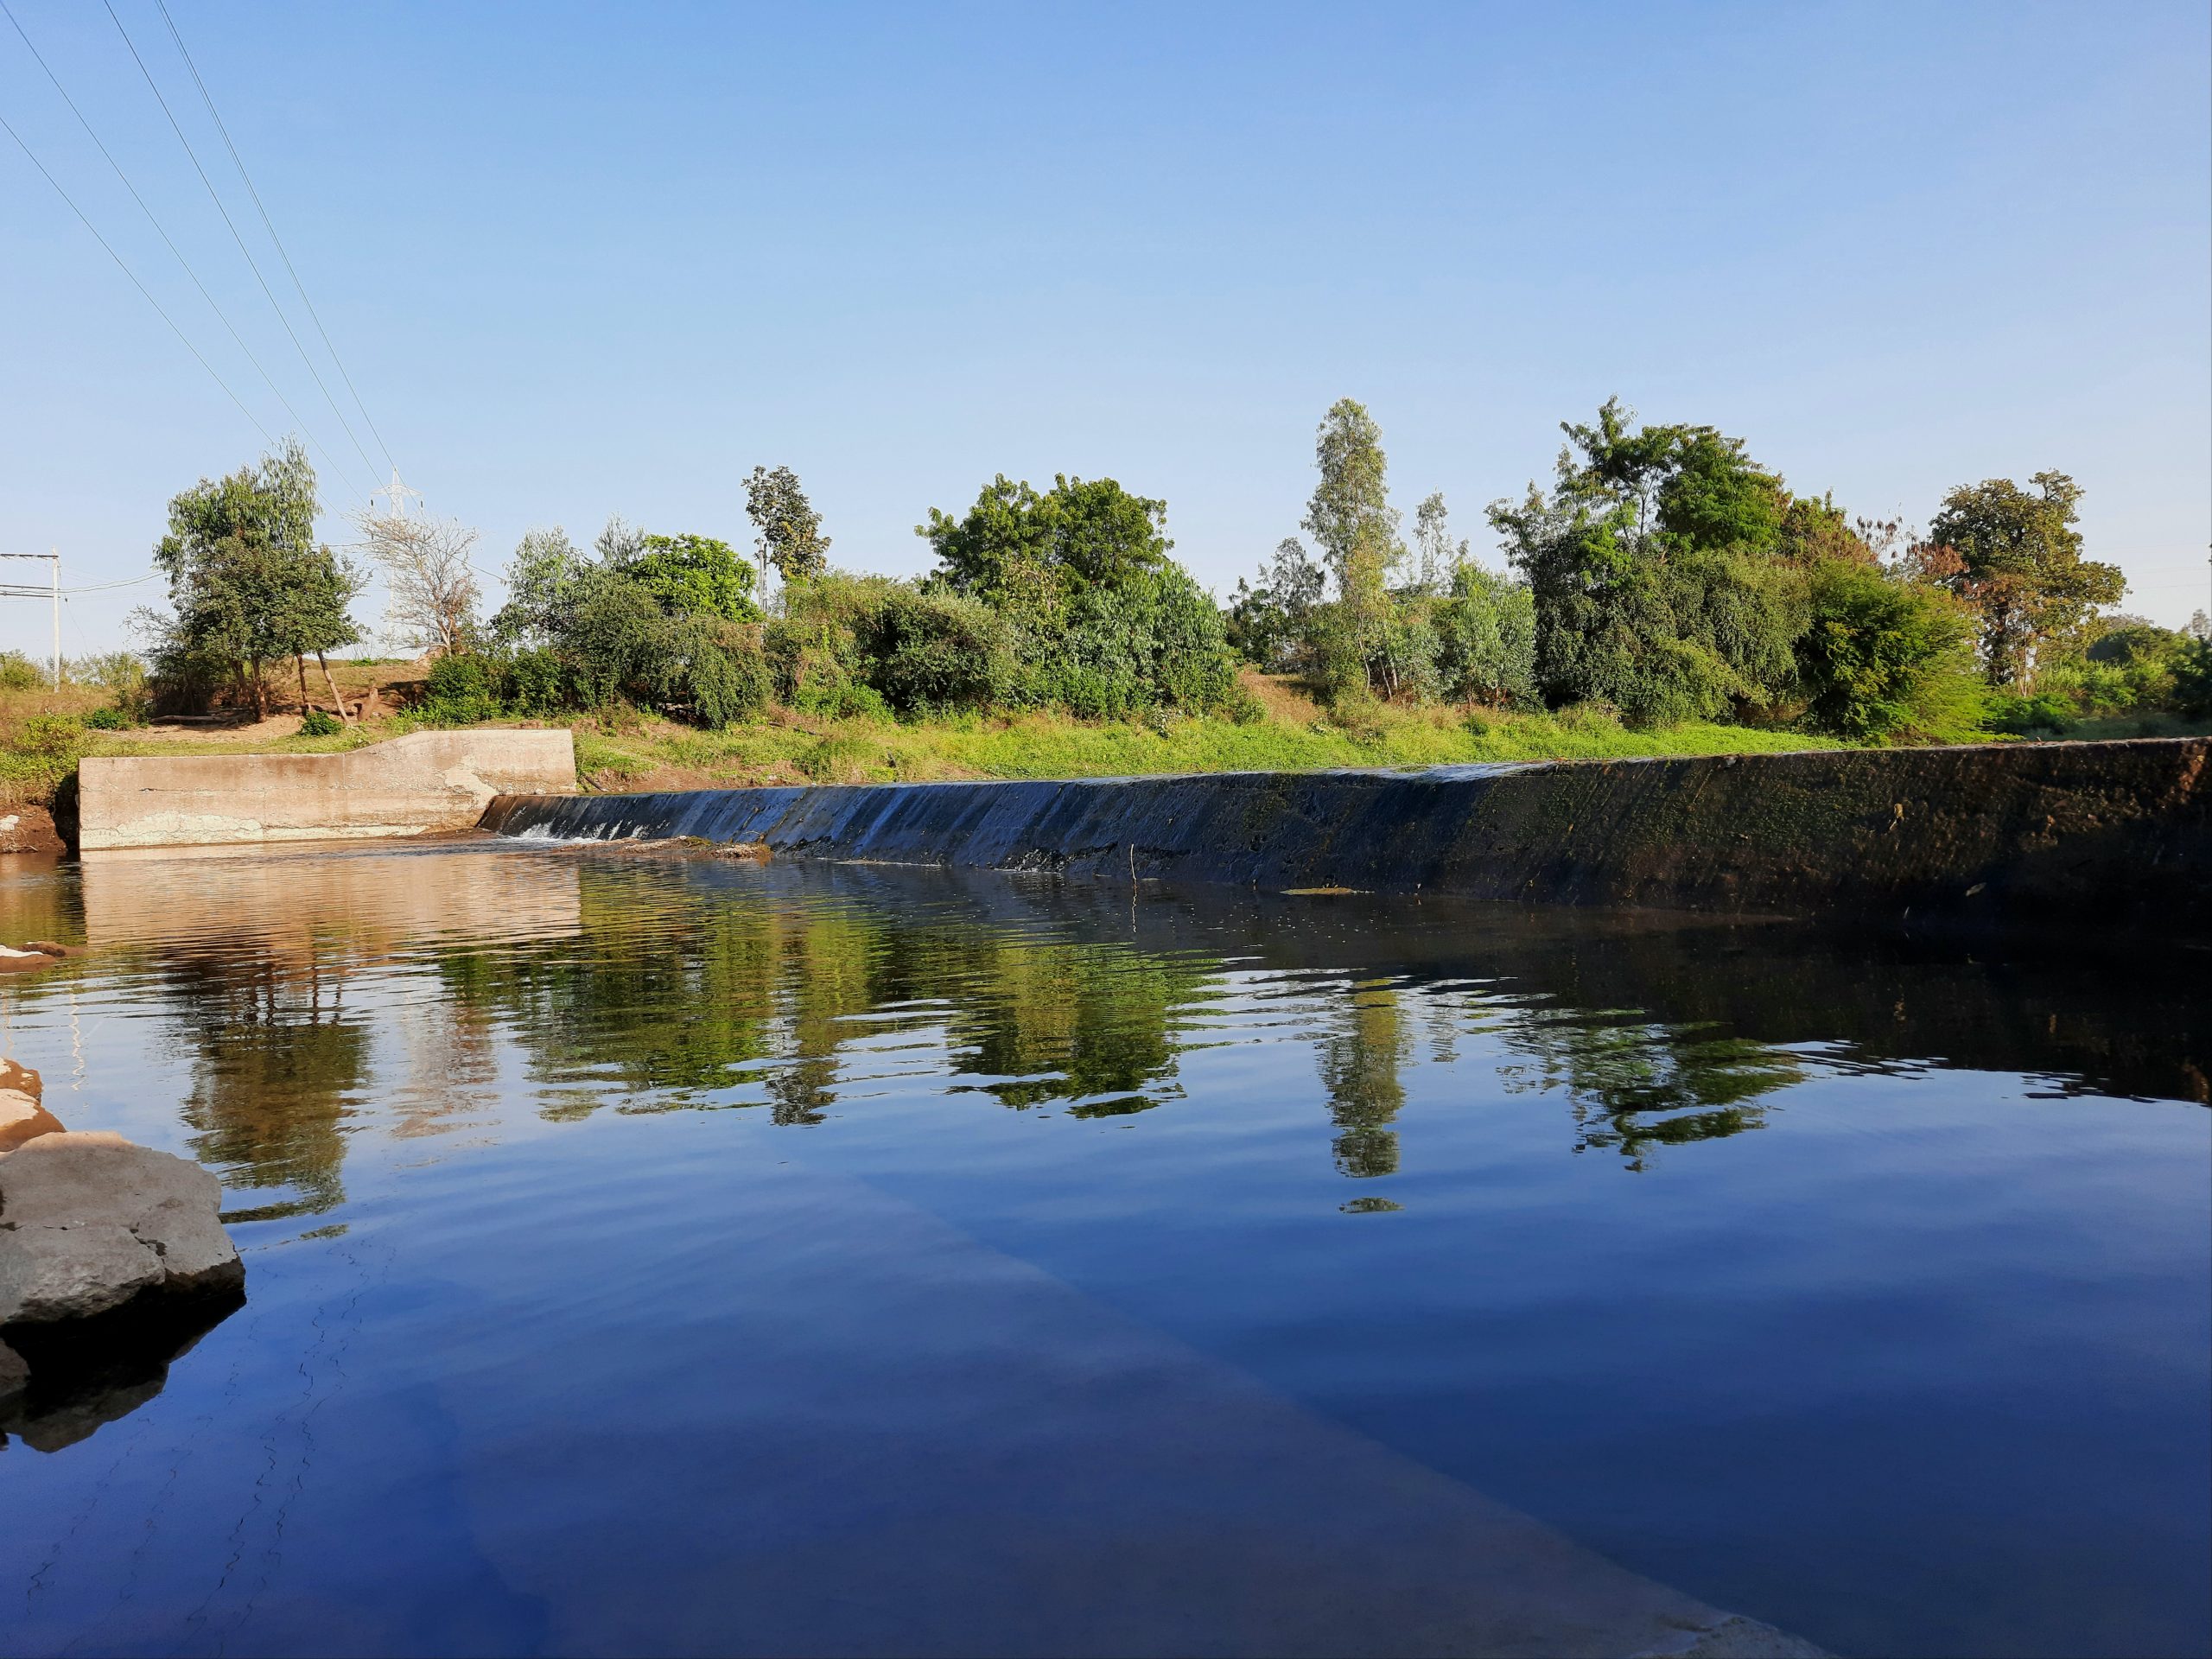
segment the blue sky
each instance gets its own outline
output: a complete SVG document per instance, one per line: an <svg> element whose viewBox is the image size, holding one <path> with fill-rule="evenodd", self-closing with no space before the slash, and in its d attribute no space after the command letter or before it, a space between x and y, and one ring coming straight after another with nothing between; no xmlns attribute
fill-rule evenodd
<svg viewBox="0 0 2212 1659"><path fill-rule="evenodd" d="M1319 416L1340 395L1362 398L1382 423L1399 505L1442 488L1478 551L1496 556L1480 507L1549 472L1558 427L1616 392L1649 418L1716 423L1800 488L1923 524L1950 485L2056 467L2082 481L2091 550L2129 572L2130 607L2176 625L2205 603L2212 509L2212 31L2198 1L2095 6L868 7L293 5L170 0L170 8L382 437L432 509L480 527L488 575L529 525L562 523L583 540L609 515L745 542L742 478L756 461L796 467L850 566L918 570L925 509L963 505L990 476L1108 475L1167 502L1179 556L1221 591L1297 527ZM71 585L139 575L174 491L254 455L263 442L6 137L0 134L0 549L62 549ZM102 8L67 0L8 3L324 448L326 501L358 502L372 476L316 391ZM124 194L14 32L0 19L0 109L272 433L293 425ZM358 431L361 426L265 240L151 0L114 3ZM151 585L73 601L64 650L114 644ZM0 644L43 647L45 609L4 601Z"/></svg>

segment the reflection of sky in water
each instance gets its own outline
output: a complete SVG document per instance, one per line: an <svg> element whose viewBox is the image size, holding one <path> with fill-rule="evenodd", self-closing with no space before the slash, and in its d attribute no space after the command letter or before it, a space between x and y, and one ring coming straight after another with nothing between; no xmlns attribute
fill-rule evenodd
<svg viewBox="0 0 2212 1659"><path fill-rule="evenodd" d="M2119 969L1816 941L1793 931L1369 900L1207 894L543 850L429 849L119 861L0 872L0 937L89 937L94 954L9 989L9 1052L41 1068L60 1116L189 1154L221 1172L250 1268L250 1303L175 1366L161 1397L52 1457L0 1459L15 1510L55 1522L18 1542L33 1647L66 1630L131 1648L189 1614L200 1646L283 1647L353 1574L419 1579L421 1611L362 1627L368 1646L683 1645L668 1605L690 1596L705 1645L728 1645L663 1527L782 1562L749 1590L763 1648L890 1644L855 1607L938 1608L950 1647L974 1644L982 1605L1007 1647L1046 1646L1113 1563L1153 1587L1156 1620L1086 1627L1168 1648L1222 1613L1148 1554L1191 1520L1164 1490L1116 1494L1085 1435L1170 1434L1254 1386L1362 1449L1345 1491L1384 1492L1374 1459L1529 1511L1637 1572L1847 1650L2112 1651L2205 1644L2208 1276L2205 986L2196 959ZM1406 1641L1452 1573L1440 1531L1395 1546L1399 1585L1246 1469L1198 1557L1230 1535L1285 1619L1329 1557L1333 1614ZM1142 1410L1070 1395L1159 1364L1157 1343L1215 1370ZM132 1506L220 1514L244 1578ZM1096 1560L1063 1583L1020 1552L1060 1529ZM587 1539L635 1582L586 1606ZM995 1472L975 1514L943 1497L966 1466ZM836 1494L912 1522L871 1534ZM1354 1454L1306 1429L1292 1462Z"/></svg>

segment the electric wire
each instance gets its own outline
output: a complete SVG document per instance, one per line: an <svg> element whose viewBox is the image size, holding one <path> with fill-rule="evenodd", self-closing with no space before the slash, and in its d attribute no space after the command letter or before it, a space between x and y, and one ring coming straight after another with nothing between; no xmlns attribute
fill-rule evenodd
<svg viewBox="0 0 2212 1659"><path fill-rule="evenodd" d="M4 129L27 157L67 205L137 290L265 441L273 447L275 439L125 263L4 117L0 115L0 129Z"/></svg>
<svg viewBox="0 0 2212 1659"><path fill-rule="evenodd" d="M83 113L33 42L5 0L0 0L0 8L47 77L185 272L298 429L334 472L339 469L326 447L321 443L237 329Z"/></svg>
<svg viewBox="0 0 2212 1659"><path fill-rule="evenodd" d="M231 233L299 355L359 454L373 486L376 469L304 348L220 197L136 47L110 0L104 0L106 10L180 141Z"/></svg>
<svg viewBox="0 0 2212 1659"><path fill-rule="evenodd" d="M168 11L164 0L156 0L171 36L194 79L266 230L363 418L394 473L397 466L364 403L286 251L203 80Z"/></svg>

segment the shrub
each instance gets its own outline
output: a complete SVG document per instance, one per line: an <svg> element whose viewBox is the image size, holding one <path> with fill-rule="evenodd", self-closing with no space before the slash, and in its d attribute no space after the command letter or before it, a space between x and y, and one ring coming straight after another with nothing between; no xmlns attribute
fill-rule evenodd
<svg viewBox="0 0 2212 1659"><path fill-rule="evenodd" d="M807 682L790 701L795 711L821 718L890 720L893 715L881 695L868 683L838 680L817 680Z"/></svg>
<svg viewBox="0 0 2212 1659"><path fill-rule="evenodd" d="M1248 686L1240 682L1232 683L1223 712L1236 725L1251 726L1265 722L1268 717L1267 707Z"/></svg>
<svg viewBox="0 0 2212 1659"><path fill-rule="evenodd" d="M568 701L568 679L558 655L550 649L540 648L517 652L505 664L505 685L506 701L517 712L528 715L547 715L559 710Z"/></svg>
<svg viewBox="0 0 2212 1659"><path fill-rule="evenodd" d="M300 735L313 737L326 737L338 734L345 730L344 723L334 715L318 709L309 709L302 715L300 729Z"/></svg>
<svg viewBox="0 0 2212 1659"><path fill-rule="evenodd" d="M688 709L701 723L718 730L765 708L773 690L772 676L755 631L703 614L668 617L645 635L637 670L649 691L664 703Z"/></svg>
<svg viewBox="0 0 2212 1659"><path fill-rule="evenodd" d="M2177 649L2171 659L2173 703L2177 711L2190 719L2212 718L2212 639L2193 639Z"/></svg>
<svg viewBox="0 0 2212 1659"><path fill-rule="evenodd" d="M52 759L73 756L82 747L85 723L74 716L63 715L35 715L26 719L16 728L8 746L24 754Z"/></svg>
<svg viewBox="0 0 2212 1659"><path fill-rule="evenodd" d="M1804 702L1802 723L1815 731L1859 741L1955 740L1976 734L1982 700L1973 661L1974 620L1958 603L1939 589L1893 578L1875 566L1833 558L1815 565L1810 578L1811 622L1796 647L1797 689Z"/></svg>
<svg viewBox="0 0 2212 1659"><path fill-rule="evenodd" d="M20 650L0 651L0 690L19 691L41 688L49 683L49 672L35 663Z"/></svg>
<svg viewBox="0 0 2212 1659"><path fill-rule="evenodd" d="M1537 701L1535 679L1536 623L1534 595L1527 584L1487 570L1468 561L1453 569L1450 594L1436 604L1434 626L1438 642L1438 676L1444 693L1453 699L1497 707L1530 707Z"/></svg>
<svg viewBox="0 0 2212 1659"><path fill-rule="evenodd" d="M448 652L434 661L427 678L426 697L416 711L420 716L435 723L466 724L498 718L504 712L499 694L499 670L495 661L474 652Z"/></svg>
<svg viewBox="0 0 2212 1659"><path fill-rule="evenodd" d="M2005 693L1992 693L1986 704L1986 722L1995 730L2022 736L2039 733L2063 736L2073 723L2076 712L2069 697L2052 690L2024 696Z"/></svg>
<svg viewBox="0 0 2212 1659"><path fill-rule="evenodd" d="M885 701L902 715L939 710L988 708L1010 700L1018 679L1014 631L999 613L980 601L946 592L895 586L888 589L880 606L863 620L858 643L868 666L869 681Z"/></svg>
<svg viewBox="0 0 2212 1659"><path fill-rule="evenodd" d="M130 712L121 707L111 705L94 709L82 716L84 726L90 729L111 732L128 729L137 723Z"/></svg>

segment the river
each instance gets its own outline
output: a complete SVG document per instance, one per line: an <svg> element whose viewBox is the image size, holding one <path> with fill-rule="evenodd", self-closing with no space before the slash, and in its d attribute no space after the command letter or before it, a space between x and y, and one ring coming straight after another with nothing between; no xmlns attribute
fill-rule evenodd
<svg viewBox="0 0 2212 1659"><path fill-rule="evenodd" d="M194 1157L222 1175L248 1298L147 1384L117 1390L0 1452L0 1651L25 1652L1424 1652L1508 1639L1481 1622L1541 1578L1548 1618L1605 1605L1729 1609L1842 1654L2168 1654L2212 1646L2212 956L2085 942L1851 938L1783 924L717 860L471 841L217 856L0 861L0 938L85 941L87 954L3 985L6 1053L41 1070L57 1116ZM1527 1652L1574 1639L1558 1624L1524 1630Z"/></svg>

